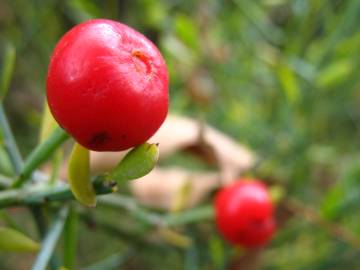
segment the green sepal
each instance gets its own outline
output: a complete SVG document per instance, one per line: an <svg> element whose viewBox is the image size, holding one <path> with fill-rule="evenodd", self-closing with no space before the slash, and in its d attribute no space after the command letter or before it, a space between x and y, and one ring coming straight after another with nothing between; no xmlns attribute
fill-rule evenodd
<svg viewBox="0 0 360 270"><path fill-rule="evenodd" d="M96 207L96 194L91 180L90 173L90 157L89 150L77 143L75 143L73 149L71 153L70 158L68 165L68 179L70 188L75 198L82 204L89 207Z"/></svg>
<svg viewBox="0 0 360 270"><path fill-rule="evenodd" d="M118 182L123 181L136 179L144 176L150 172L155 166L158 160L159 153L158 144L153 144L145 143L136 147L129 152L120 162L116 167L110 174L110 178Z"/></svg>

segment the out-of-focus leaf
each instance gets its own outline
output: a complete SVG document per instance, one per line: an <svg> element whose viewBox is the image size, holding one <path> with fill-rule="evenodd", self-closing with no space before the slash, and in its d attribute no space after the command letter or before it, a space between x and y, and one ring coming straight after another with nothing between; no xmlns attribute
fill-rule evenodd
<svg viewBox="0 0 360 270"><path fill-rule="evenodd" d="M7 44L7 46L5 46L4 58L0 71L0 101L2 101L6 95L9 88L10 83L15 65L16 55L15 47L11 44Z"/></svg>
<svg viewBox="0 0 360 270"><path fill-rule="evenodd" d="M280 42L283 37L283 33L282 30L272 23L269 19L265 11L262 7L257 1L245 0L237 0L233 2L235 2L243 14L247 19L250 22L255 26L254 28L260 32L265 38L276 44Z"/></svg>
<svg viewBox="0 0 360 270"><path fill-rule="evenodd" d="M192 243L192 239L185 235L179 233L175 231L168 228L161 228L160 230L159 228L159 233L163 238L168 243L181 248L185 248L189 247Z"/></svg>
<svg viewBox="0 0 360 270"><path fill-rule="evenodd" d="M156 0L142 0L140 4L144 10L145 14L144 19L146 24L152 27L156 28L160 28L165 20L166 18L167 13L166 6L163 2Z"/></svg>
<svg viewBox="0 0 360 270"><path fill-rule="evenodd" d="M341 82L346 81L348 77L352 71L354 66L351 58L347 58L344 60L340 60L333 63L329 66L323 69L319 74L316 81L316 85L320 88L322 88L326 89L334 86Z"/></svg>
<svg viewBox="0 0 360 270"><path fill-rule="evenodd" d="M199 270L203 269L200 267L200 260L199 256L200 250L198 249L202 248L195 243L188 247L185 253L184 264L184 270Z"/></svg>
<svg viewBox="0 0 360 270"><path fill-rule="evenodd" d="M113 269L122 269L123 267L126 268L125 264L126 264L131 257L133 253L131 249L128 250L119 254L114 254L104 259L84 268L81 269L84 270L88 270Z"/></svg>
<svg viewBox="0 0 360 270"><path fill-rule="evenodd" d="M222 242L218 236L214 236L210 238L209 243L209 250L210 248L209 254L210 252L212 262L216 268L217 269L223 269L225 265L225 259L224 248Z"/></svg>
<svg viewBox="0 0 360 270"><path fill-rule="evenodd" d="M77 246L77 242L78 222L78 214L72 206L69 210L69 214L65 223L64 230L64 264L67 268L72 269L74 269L75 261L76 263Z"/></svg>
<svg viewBox="0 0 360 270"><path fill-rule="evenodd" d="M38 250L40 246L40 245L25 235L13 229L4 227L0 227L0 251L5 252L33 252Z"/></svg>
<svg viewBox="0 0 360 270"><path fill-rule="evenodd" d="M173 59L175 59L184 65L184 67L180 66L178 67L181 67L179 68L190 69L190 71L195 64L196 60L194 53L177 38L174 36L170 35L164 38L162 43L165 50L169 54L170 54Z"/></svg>
<svg viewBox="0 0 360 270"><path fill-rule="evenodd" d="M322 202L321 209L321 213L325 218L329 219L333 219L337 217L340 213L338 212L342 209L341 208L345 193L343 187L338 185L334 187L329 191L328 191Z"/></svg>
<svg viewBox="0 0 360 270"><path fill-rule="evenodd" d="M282 186L278 185L273 185L269 190L270 195L272 202L276 204L277 203L283 199L285 195L286 191L285 190Z"/></svg>
<svg viewBox="0 0 360 270"><path fill-rule="evenodd" d="M70 158L68 166L68 179L71 190L77 200L84 205L90 207L95 207L96 203L96 194L94 190L90 176L90 168L89 161L90 159L89 150L77 143L75 143Z"/></svg>
<svg viewBox="0 0 360 270"><path fill-rule="evenodd" d="M83 21L99 17L101 13L97 6L92 1L78 0L70 0L72 1L67 1L69 8L65 10L71 13L70 15L79 23Z"/></svg>
<svg viewBox="0 0 360 270"><path fill-rule="evenodd" d="M191 180L189 179L187 179L181 186L178 190L173 200L173 204L172 207L171 212L178 212L185 208L188 201L190 197L192 190Z"/></svg>
<svg viewBox="0 0 360 270"><path fill-rule="evenodd" d="M110 176L113 179L117 181L131 180L139 178L144 176L150 172L153 169L157 162L159 154L159 150L157 144L145 143L132 149L116 167L111 173Z"/></svg>
<svg viewBox="0 0 360 270"><path fill-rule="evenodd" d="M278 76L283 89L288 101L292 104L297 102L300 96L300 90L298 84L298 82L296 76L292 70L290 69L288 65L282 64L279 67L278 72Z"/></svg>
<svg viewBox="0 0 360 270"><path fill-rule="evenodd" d="M307 154L308 158L311 162L324 165L333 163L337 156L336 150L333 146L329 145L313 145L307 150Z"/></svg>
<svg viewBox="0 0 360 270"><path fill-rule="evenodd" d="M1 145L0 147L0 173L5 175L8 176L12 175L14 172L10 161L8 155L5 150Z"/></svg>
<svg viewBox="0 0 360 270"><path fill-rule="evenodd" d="M181 14L180 14L176 16L175 21L175 28L178 38L185 44L194 50L198 50L199 48L199 42L198 40L199 36L199 32L197 28L197 24L193 22L190 18L185 15Z"/></svg>

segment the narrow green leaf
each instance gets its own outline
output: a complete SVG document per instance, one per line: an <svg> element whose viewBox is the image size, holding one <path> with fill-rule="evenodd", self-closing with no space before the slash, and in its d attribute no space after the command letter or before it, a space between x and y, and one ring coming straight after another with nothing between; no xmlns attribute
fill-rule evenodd
<svg viewBox="0 0 360 270"><path fill-rule="evenodd" d="M200 36L199 32L197 28L197 24L193 22L191 18L187 16L182 14L178 14L174 19L175 29L176 32L181 41L189 47L195 50L199 50L200 46L199 43L199 36Z"/></svg>
<svg viewBox="0 0 360 270"><path fill-rule="evenodd" d="M75 269L75 265L77 245L77 241L78 219L78 214L73 207L71 207L69 213L68 217L65 224L64 231L64 266L69 269Z"/></svg>
<svg viewBox="0 0 360 270"><path fill-rule="evenodd" d="M34 170L38 168L42 163L46 161L55 150L61 146L61 144L65 142L70 136L62 129L59 127L54 130L46 140L40 144L34 149L26 160L19 176L15 183L14 182L13 187L18 188L22 186L30 177Z"/></svg>
<svg viewBox="0 0 360 270"><path fill-rule="evenodd" d="M10 44L8 44L5 48L4 56L4 60L0 71L0 100L2 101L6 95L9 88L10 83L15 65L16 53L14 46Z"/></svg>
<svg viewBox="0 0 360 270"><path fill-rule="evenodd" d="M0 130L4 145L5 148L9 156L10 161L14 170L16 173L20 173L22 169L23 165L23 161L19 150L14 137L7 118L2 104L0 102Z"/></svg>
<svg viewBox="0 0 360 270"><path fill-rule="evenodd" d="M6 175L4 176L9 176L13 175L14 171L13 170L12 165L7 153L6 153L5 149L1 146L0 147L0 170L1 174Z"/></svg>
<svg viewBox="0 0 360 270"><path fill-rule="evenodd" d="M68 208L69 207L65 206L60 209L54 221L47 232L45 237L42 242L41 248L38 254L31 269L34 270L45 270L53 255L58 241L61 234L63 230L64 224L68 214Z"/></svg>
<svg viewBox="0 0 360 270"><path fill-rule="evenodd" d="M96 194L94 190L90 176L90 159L89 150L77 143L75 143L70 158L68 166L68 179L71 190L77 200L84 205L90 207L95 207L96 203Z"/></svg>
<svg viewBox="0 0 360 270"><path fill-rule="evenodd" d="M286 97L289 103L292 104L296 103L300 97L300 91L297 80L296 76L294 73L286 63L280 65L278 69L278 77L281 84Z"/></svg>
<svg viewBox="0 0 360 270"><path fill-rule="evenodd" d="M37 251L39 248L39 244L34 241L23 234L13 229L4 227L0 227L0 251L11 252L30 252Z"/></svg>
<svg viewBox="0 0 360 270"><path fill-rule="evenodd" d="M344 60L340 60L336 61L328 66L322 70L321 71L318 76L316 81L316 85L320 88L324 88L325 89L333 87L344 81L346 81L351 73L354 69L354 65L352 61L354 60L350 59L346 59Z"/></svg>
<svg viewBox="0 0 360 270"><path fill-rule="evenodd" d="M144 176L150 172L153 169L157 162L159 154L159 150L157 144L144 143L144 144L138 146L130 151L111 173L110 177L117 181L131 180L139 178Z"/></svg>
<svg viewBox="0 0 360 270"><path fill-rule="evenodd" d="M122 269L121 266L125 264L131 256L134 253L130 250L128 250L123 253L119 254L114 254L108 257L101 261L97 262L94 264L90 266L84 268L81 270L90 270L109 269Z"/></svg>

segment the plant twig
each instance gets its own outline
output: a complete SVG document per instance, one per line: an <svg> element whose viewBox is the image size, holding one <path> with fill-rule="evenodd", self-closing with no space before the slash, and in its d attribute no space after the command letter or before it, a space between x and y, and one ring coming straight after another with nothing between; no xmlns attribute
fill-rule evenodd
<svg viewBox="0 0 360 270"><path fill-rule="evenodd" d="M73 269L75 268L77 249L77 242L78 220L79 220L78 215L73 206L70 206L68 218L67 218L64 229L64 266L68 269Z"/></svg>
<svg viewBox="0 0 360 270"><path fill-rule="evenodd" d="M213 206L211 205L204 205L206 206L201 206L193 209L187 210L173 214L168 214L163 216L163 222L168 226L175 226L184 225L186 224L195 223L199 221L210 220L212 219L214 215Z"/></svg>
<svg viewBox="0 0 360 270"><path fill-rule="evenodd" d="M41 189L37 188L18 189L12 190L8 190L0 192L0 208L6 207L17 206L25 206L42 205L48 202L55 201L65 201L74 198L72 193L67 184L62 184L54 187L50 186ZM111 181L105 181L100 177L94 181L94 188L97 194L106 194L111 193L115 191L115 183Z"/></svg>
<svg viewBox="0 0 360 270"><path fill-rule="evenodd" d="M21 171L23 164L22 158L12 133L4 111L3 105L0 102L0 126L2 133L4 139L5 147L9 155L10 161L16 173L19 174Z"/></svg>
<svg viewBox="0 0 360 270"><path fill-rule="evenodd" d="M0 189L5 189L11 186L12 183L10 178L0 175Z"/></svg>
<svg viewBox="0 0 360 270"><path fill-rule="evenodd" d="M213 207L209 205L204 206L176 213L166 214L161 214L151 212L139 206L137 202L132 198L127 196L116 194L112 194L105 197L102 197L98 200L101 204L113 207L122 208L126 209L130 213L135 217L149 225L153 225L162 227L183 225L196 222L200 220L213 219Z"/></svg>
<svg viewBox="0 0 360 270"><path fill-rule="evenodd" d="M116 194L117 195L113 194L105 197L98 198L98 202L101 204L112 207L126 209L130 213L136 218L140 220L149 225L153 225L160 226L164 225L162 220L161 215L160 215L156 213L152 213L141 207L138 204L134 199L128 196Z"/></svg>
<svg viewBox="0 0 360 270"><path fill-rule="evenodd" d="M58 126L45 141L37 146L26 160L18 178L14 183L13 187L18 188L22 186L30 177L34 170L38 168L38 166L42 164L57 148L69 138L69 135L62 129Z"/></svg>
<svg viewBox="0 0 360 270"><path fill-rule="evenodd" d="M108 269L120 269L120 267L126 263L132 255L133 251L130 249L122 253L118 254L114 254L108 257L103 260L96 263L87 267L83 268L83 270L89 270Z"/></svg>
<svg viewBox="0 0 360 270"><path fill-rule="evenodd" d="M48 264L53 253L59 238L63 229L66 218L68 214L68 207L64 206L59 212L54 222L50 228L45 238L42 243L41 249L32 267L32 270L41 270L46 269L47 265Z"/></svg>
<svg viewBox="0 0 360 270"><path fill-rule="evenodd" d="M3 133L4 138L6 147L8 153L14 170L19 176L24 168L24 166L22 158L13 135L11 131L10 126L6 117L1 103L0 106L0 127ZM42 211L37 207L31 207L31 211L37 226L40 236L43 237L45 232L46 227L46 223L42 216L37 215ZM58 268L57 264L57 260L55 256L52 256L51 261L51 268L54 269ZM10 187L12 182L13 181L8 181L4 178L1 182L2 187ZM29 175L30 176L31 172Z"/></svg>

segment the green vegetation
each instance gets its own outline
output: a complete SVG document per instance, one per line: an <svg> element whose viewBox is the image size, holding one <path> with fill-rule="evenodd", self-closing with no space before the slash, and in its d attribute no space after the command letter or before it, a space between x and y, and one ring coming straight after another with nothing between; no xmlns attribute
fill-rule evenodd
<svg viewBox="0 0 360 270"><path fill-rule="evenodd" d="M142 32L159 46L168 64L171 79L170 94L170 112L207 120L206 121L255 151L259 159L255 167L245 174L285 187L285 198L278 208L279 228L275 238L262 252L262 269L360 269L360 160L360 1L356 0L212 0L205 1L153 0L49 0L43 1L1 0L0 8L0 96L22 156L27 157L37 144L41 123L47 67L52 50L60 37L72 26L87 19L103 17L123 22ZM192 212L173 214L142 208L128 195L121 194L99 201L96 209L88 210L75 203L59 213L53 205L35 209L21 208L1 210L0 223L18 229L38 243L46 234L41 229L38 235L30 214L38 215L41 228L56 226L58 235L64 226L64 236L57 247L50 241L51 248L55 248L57 256L44 255L52 267L64 264L63 253L67 267L76 264L78 269L199 269L225 269L237 251L230 248L215 231L209 208L211 198ZM0 174L9 177L18 172L20 159L16 149L8 157L4 149L8 149L6 131L2 125L0 153ZM0 269L29 269L37 255L0 253ZM8 187L8 179L0 177L0 187ZM186 165L186 159L179 156L172 159Z"/></svg>

